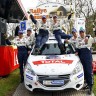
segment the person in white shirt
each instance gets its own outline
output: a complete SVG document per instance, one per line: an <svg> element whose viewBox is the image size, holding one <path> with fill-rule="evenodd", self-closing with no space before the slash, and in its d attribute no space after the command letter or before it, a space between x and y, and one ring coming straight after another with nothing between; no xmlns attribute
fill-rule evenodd
<svg viewBox="0 0 96 96"><path fill-rule="evenodd" d="M35 43L35 36L32 32L32 29L30 28L27 29L27 35L26 33L25 37L30 43L31 44L27 46L28 55L29 55L32 49L32 47Z"/></svg>
<svg viewBox="0 0 96 96"><path fill-rule="evenodd" d="M53 30L53 34L54 34L56 39L58 42L58 44L61 50L65 49L63 47L63 43L61 39L69 39L73 36L63 33L65 32L62 32L62 25L60 21L59 22L56 15L53 16L53 21L51 25L51 30Z"/></svg>
<svg viewBox="0 0 96 96"><path fill-rule="evenodd" d="M6 43L9 45L16 45L18 50L18 59L20 68L19 66L20 70L21 80L21 84L24 80L24 77L23 72L24 74L23 70L25 69L23 69L26 64L28 54L27 53L27 47L30 43L23 35L24 32L20 30L19 29L18 35L19 36L17 36L11 41L9 41L6 37Z"/></svg>
<svg viewBox="0 0 96 96"><path fill-rule="evenodd" d="M72 43L76 49L76 44L78 36L77 31L75 28L72 28L72 35L73 35L69 40L67 39L64 41L67 43Z"/></svg>
<svg viewBox="0 0 96 96"><path fill-rule="evenodd" d="M88 93L89 94L91 94L92 93L93 79L92 62L92 60L91 47L93 42L92 37L88 37L90 38L86 37L85 32L85 30L81 27L79 31L80 36L78 37L76 47L77 47L77 51L76 55L77 53L79 57L84 69L84 74L86 82L89 88Z"/></svg>
<svg viewBox="0 0 96 96"><path fill-rule="evenodd" d="M50 26L48 22L47 23L47 18L44 14L42 17L42 18L41 22L39 22L36 20L35 19L32 14L31 16L30 14L30 17L33 23L35 24L36 28L36 29L38 32L36 39L36 46L35 46L38 51L41 47L42 46L45 44L49 37L49 32Z"/></svg>

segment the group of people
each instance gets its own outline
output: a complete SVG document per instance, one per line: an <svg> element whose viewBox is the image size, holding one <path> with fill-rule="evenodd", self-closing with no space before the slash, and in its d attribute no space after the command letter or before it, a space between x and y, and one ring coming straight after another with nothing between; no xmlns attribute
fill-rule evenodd
<svg viewBox="0 0 96 96"><path fill-rule="evenodd" d="M79 34L77 34L77 31L74 27L72 30L73 37L69 40L66 39L65 41L68 43L72 43L75 47L76 51L75 54L78 55L83 66L84 72L84 77L87 84L85 87L89 89L88 92L88 94L91 94L92 92L93 80L94 82L93 78L92 63L92 56L91 52L92 44L95 43L95 39L90 36L88 36L85 34L85 30L81 27L79 31Z"/></svg>
<svg viewBox="0 0 96 96"><path fill-rule="evenodd" d="M24 31L20 30L18 32L18 36L16 36L11 42L7 37L6 39L6 43L9 45L16 45L18 50L18 59L20 71L21 79L21 84L24 80L24 78L23 71L24 67L26 64L27 59L29 54L30 54L32 48L32 44L33 45L35 41L35 37L32 33L32 31L29 27L27 30L27 34L25 36L23 35Z"/></svg>
<svg viewBox="0 0 96 96"><path fill-rule="evenodd" d="M27 59L29 53L30 55L30 52L32 48L31 46L35 43L35 47L36 51L40 51L38 50L45 44L49 37L49 31L51 30L53 35L54 35L57 41L58 41L58 45L61 50L65 49L64 48L63 43L61 39L66 39L64 40L68 43L72 43L75 46L76 50L76 55L78 55L83 66L84 70L84 76L89 88L89 94L91 94L92 90L93 83L93 79L92 64L92 56L91 51L92 43L94 43L94 39L90 36L86 36L85 34L85 30L82 28L80 28L79 33L79 35L77 35L77 31L74 27L72 30L72 35L64 34L66 33L62 32L61 25L59 21L57 19L57 15L53 16L53 19L50 25L47 21L47 19L45 15L43 15L40 22L36 21L32 14L31 16L30 14L30 17L32 21L35 25L35 31L39 32L35 35L37 36L33 36L32 33L31 29L27 29L27 35L25 36L23 36L23 31L19 31L18 34L19 35L10 42L7 38L6 40L7 44L12 45L10 44L14 44L17 45L18 51L18 58L20 66L21 82L25 81L24 80L23 71L23 67L25 66Z"/></svg>
<svg viewBox="0 0 96 96"><path fill-rule="evenodd" d="M35 27L38 32L38 34L36 38L36 46L35 46L37 51L40 51L38 50L42 47L40 46L43 46L48 39L49 37L50 31L52 31L52 35L53 33L55 37L58 42L58 44L61 50L65 49L63 47L63 43L61 39L69 39L73 36L64 33L63 31L62 33L62 25L61 27L62 23L61 25L60 20L59 22L56 15L53 16L53 18L52 22L47 22L47 19L45 15L42 16L42 20L39 22L36 20L35 19L31 13L30 17L32 21L35 25Z"/></svg>

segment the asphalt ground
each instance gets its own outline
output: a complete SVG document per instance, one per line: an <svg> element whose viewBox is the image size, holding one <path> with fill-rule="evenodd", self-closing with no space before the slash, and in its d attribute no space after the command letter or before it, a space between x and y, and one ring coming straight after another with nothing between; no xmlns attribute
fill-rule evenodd
<svg viewBox="0 0 96 96"><path fill-rule="evenodd" d="M88 95L87 92L87 90L81 90L77 91L72 89L68 89L63 91L50 91L36 90L38 91L34 90L33 92L28 91L25 87L23 83L21 83L17 88L14 94L12 95L15 96L95 96L93 92L92 95Z"/></svg>

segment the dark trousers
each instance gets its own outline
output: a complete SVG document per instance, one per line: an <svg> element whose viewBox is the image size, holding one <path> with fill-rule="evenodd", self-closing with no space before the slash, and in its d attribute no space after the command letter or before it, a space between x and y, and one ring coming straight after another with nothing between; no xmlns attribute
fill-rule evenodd
<svg viewBox="0 0 96 96"><path fill-rule="evenodd" d="M70 39L72 36L64 33L60 30L55 30L54 32L53 30L53 34L54 34L57 41L58 41L58 45L61 45L62 44L62 40L60 39Z"/></svg>
<svg viewBox="0 0 96 96"><path fill-rule="evenodd" d="M92 89L93 81L93 77L92 64L92 56L91 51L87 48L83 48L79 49L78 53L79 51L79 56L84 69L84 73L85 79L90 89L91 87Z"/></svg>
<svg viewBox="0 0 96 96"><path fill-rule="evenodd" d="M23 72L24 74L23 70L25 65L26 65L27 57L28 57L27 53L27 49L22 47L23 48L19 48L18 51L18 59L20 71L21 79L24 79Z"/></svg>
<svg viewBox="0 0 96 96"><path fill-rule="evenodd" d="M39 33L36 38L36 48L39 48L45 44L49 37L49 33L48 30L45 30L41 29L40 28Z"/></svg>

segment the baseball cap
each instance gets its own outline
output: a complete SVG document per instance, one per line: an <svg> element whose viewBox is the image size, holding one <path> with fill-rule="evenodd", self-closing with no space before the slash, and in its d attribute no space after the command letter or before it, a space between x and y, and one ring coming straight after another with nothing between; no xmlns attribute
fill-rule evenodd
<svg viewBox="0 0 96 96"><path fill-rule="evenodd" d="M24 31L20 30L19 29L18 33L24 33Z"/></svg>
<svg viewBox="0 0 96 96"><path fill-rule="evenodd" d="M80 27L79 33L80 32L84 32L86 31L82 28L84 27Z"/></svg>
<svg viewBox="0 0 96 96"><path fill-rule="evenodd" d="M28 28L27 31L32 31L32 29L30 28Z"/></svg>
<svg viewBox="0 0 96 96"><path fill-rule="evenodd" d="M43 14L42 19L46 19L46 16L44 15Z"/></svg>
<svg viewBox="0 0 96 96"><path fill-rule="evenodd" d="M74 28L72 28L72 32L76 32L78 31Z"/></svg>
<svg viewBox="0 0 96 96"><path fill-rule="evenodd" d="M54 14L53 18L57 18L56 14L55 16Z"/></svg>

